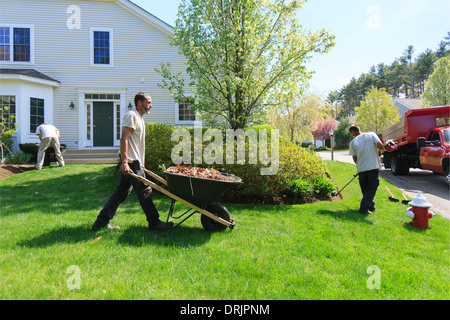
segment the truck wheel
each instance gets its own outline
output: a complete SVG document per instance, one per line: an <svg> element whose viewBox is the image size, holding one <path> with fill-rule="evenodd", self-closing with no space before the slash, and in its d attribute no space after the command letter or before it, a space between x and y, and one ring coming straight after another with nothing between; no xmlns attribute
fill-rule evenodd
<svg viewBox="0 0 450 320"><path fill-rule="evenodd" d="M201 217L201 223L205 230L212 231L218 231L223 230L227 228L225 225L218 222L212 219L207 216L202 214ZM230 215L227 209L224 207L220 205L216 204L208 206L204 209L218 217L223 219L227 221L230 221Z"/></svg>
<svg viewBox="0 0 450 320"><path fill-rule="evenodd" d="M386 169L390 169L391 167L391 163L392 155L386 152L383 155L383 164L385 168Z"/></svg>
<svg viewBox="0 0 450 320"><path fill-rule="evenodd" d="M391 160L391 170L393 174L397 176L398 175L402 175L403 173L403 164L401 160L401 158L397 157L393 157ZM409 171L409 168L408 169Z"/></svg>

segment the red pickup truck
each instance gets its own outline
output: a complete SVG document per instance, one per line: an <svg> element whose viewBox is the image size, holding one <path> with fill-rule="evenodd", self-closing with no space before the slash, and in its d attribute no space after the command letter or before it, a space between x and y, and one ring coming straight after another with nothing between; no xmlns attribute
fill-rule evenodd
<svg viewBox="0 0 450 320"><path fill-rule="evenodd" d="M390 168L394 175L404 175L408 174L410 168L419 168L439 173L449 176L450 139L450 128L449 124L450 110L450 106L443 106L441 107L435 107L409 110L405 114L404 122L401 122L384 131L382 135L382 140L388 145L383 155L383 161L385 168Z"/></svg>

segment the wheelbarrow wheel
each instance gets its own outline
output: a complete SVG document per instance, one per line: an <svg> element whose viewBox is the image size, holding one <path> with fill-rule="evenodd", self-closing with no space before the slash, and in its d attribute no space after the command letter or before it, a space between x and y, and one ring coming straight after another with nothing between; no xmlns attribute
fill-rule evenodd
<svg viewBox="0 0 450 320"><path fill-rule="evenodd" d="M227 228L226 227L226 226L212 219L207 216L202 214L201 217L201 223L204 229L210 231L219 231ZM230 215L227 209L224 207L220 205L216 204L209 206L205 208L205 210L226 221L230 221Z"/></svg>

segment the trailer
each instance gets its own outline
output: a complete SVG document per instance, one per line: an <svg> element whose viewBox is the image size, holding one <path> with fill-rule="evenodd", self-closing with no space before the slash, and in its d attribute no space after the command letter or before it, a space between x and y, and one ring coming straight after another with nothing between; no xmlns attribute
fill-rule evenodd
<svg viewBox="0 0 450 320"><path fill-rule="evenodd" d="M448 175L449 171L450 143L450 129L449 124L450 110L450 106L435 107L409 110L405 115L404 121L397 124L386 130L382 133L382 139L388 146L383 154L382 160L385 168L390 169L394 175L407 175L410 168L418 168L432 171L436 173Z"/></svg>

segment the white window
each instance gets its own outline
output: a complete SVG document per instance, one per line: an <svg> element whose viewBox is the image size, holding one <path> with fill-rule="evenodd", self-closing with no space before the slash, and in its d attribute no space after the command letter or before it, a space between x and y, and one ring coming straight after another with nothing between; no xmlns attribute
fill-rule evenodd
<svg viewBox="0 0 450 320"><path fill-rule="evenodd" d="M199 117L191 107L191 106L194 102L193 98L191 97L187 97L183 98L175 104L176 123L179 124L193 124L197 121L199 121Z"/></svg>
<svg viewBox="0 0 450 320"><path fill-rule="evenodd" d="M12 25L0 24L0 62L17 62L24 63L22 62L34 63L34 27L31 25Z"/></svg>
<svg viewBox="0 0 450 320"><path fill-rule="evenodd" d="M12 95L1 95L0 98L0 116L2 121L0 121L1 122L8 128L14 128L16 123L15 119L16 115L16 97Z"/></svg>
<svg viewBox="0 0 450 320"><path fill-rule="evenodd" d="M113 29L105 28L90 28L90 66L113 66Z"/></svg>
<svg viewBox="0 0 450 320"><path fill-rule="evenodd" d="M40 124L44 123L44 99L37 98L31 97L30 100L30 133L35 133L35 132L37 128Z"/></svg>

